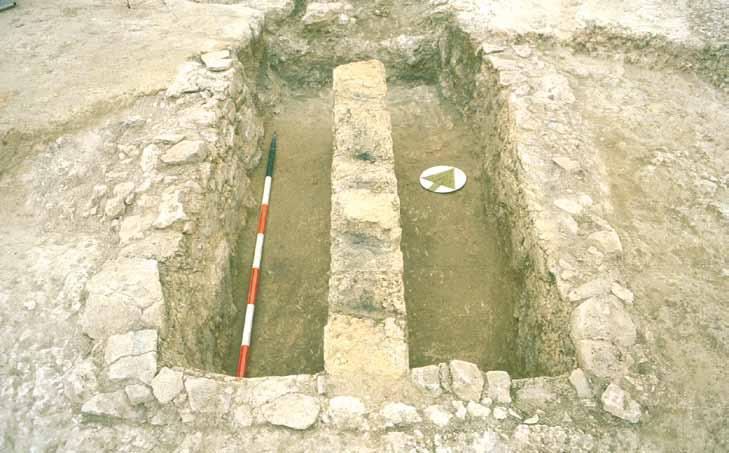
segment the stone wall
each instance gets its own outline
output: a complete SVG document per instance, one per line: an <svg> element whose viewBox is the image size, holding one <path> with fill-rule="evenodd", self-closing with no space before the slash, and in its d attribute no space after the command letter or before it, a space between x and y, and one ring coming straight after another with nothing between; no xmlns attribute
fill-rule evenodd
<svg viewBox="0 0 729 453"><path fill-rule="evenodd" d="M334 71L334 147L332 167L331 258L329 301L329 320L325 329L324 346L325 371L341 381L401 378L408 373L408 351L403 279L403 260L401 251L400 204L394 170L390 117L385 101L386 87L384 65L376 59L337 67Z"/></svg>

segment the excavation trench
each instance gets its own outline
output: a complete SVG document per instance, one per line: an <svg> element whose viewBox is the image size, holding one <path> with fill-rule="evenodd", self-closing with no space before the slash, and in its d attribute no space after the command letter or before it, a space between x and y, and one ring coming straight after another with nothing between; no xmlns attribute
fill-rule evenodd
<svg viewBox="0 0 729 453"><path fill-rule="evenodd" d="M477 52L463 35L445 27L426 39L422 37L414 54L404 56L391 49L360 50L326 57L328 34L306 36L313 51L306 57L292 53L280 31L265 42L259 59L261 71L257 81L249 84L256 94L257 115L266 130L257 145L264 152L275 130L279 140L252 341L248 377L313 373L324 370L324 328L331 315L329 296L330 274L331 171L333 143L331 71L339 64L375 56L384 62L388 72L387 107L391 116L394 162L400 206L401 244L410 367L416 367L456 359L474 362L483 370L503 369L518 377L564 372L574 360L569 351L549 346L567 339L567 320L553 314L554 290L529 265L533 251L515 250L526 232L515 230L524 212L506 190L498 190L511 150L503 135L505 109L493 74L482 67ZM170 364L234 374L244 319L246 291L255 242L256 218L265 172L265 159L249 172L250 184L240 185L255 202L248 203L240 217L248 219L233 231L237 243L231 248L227 277L221 280L223 299L232 301L233 309L205 334L216 339L197 348L216 344L217 353L175 351L162 357L214 357L209 360L169 360ZM463 190L449 195L434 194L421 189L418 178L423 169L439 164L454 165L464 170L470 179ZM209 309L228 302L213 298ZM367 300L358 308L367 312Z"/></svg>

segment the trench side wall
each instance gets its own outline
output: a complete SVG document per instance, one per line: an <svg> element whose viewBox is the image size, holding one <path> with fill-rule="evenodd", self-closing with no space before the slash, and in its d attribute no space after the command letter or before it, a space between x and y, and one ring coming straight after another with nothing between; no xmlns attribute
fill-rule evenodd
<svg viewBox="0 0 729 453"><path fill-rule="evenodd" d="M487 207L497 218L500 240L517 279L514 315L517 319L516 353L524 376L556 375L572 369L575 364L574 348L569 335L571 305L558 295L555 276L549 272L544 251L539 246L534 216L529 207L528 196L525 192L516 138L515 123L509 107L508 94L499 84L499 72L483 61L480 48L465 34L456 28L448 28L441 42L441 85L444 95L453 101L473 123L481 126L473 131L479 134L484 156L484 190L486 194Z"/></svg>
<svg viewBox="0 0 729 453"><path fill-rule="evenodd" d="M263 125L256 104L255 66L249 74L238 65L232 71L229 83L204 90L201 98L209 97L200 112L212 121L198 132L211 144L212 156L198 167L200 186L187 192L185 203L186 213L193 228L186 232L181 251L161 267L160 274L167 309L165 334L161 338L161 360L163 364L226 373L225 365L233 337L241 335L232 328L242 311L243 301L233 300L233 285L244 285L241 270L250 265L247 252L236 250L239 232L248 221L256 221L248 215L256 205L247 172L259 165L261 157L260 143L264 134ZM236 59L258 65L262 59L262 42L260 36L240 50ZM238 261L245 256L245 262Z"/></svg>

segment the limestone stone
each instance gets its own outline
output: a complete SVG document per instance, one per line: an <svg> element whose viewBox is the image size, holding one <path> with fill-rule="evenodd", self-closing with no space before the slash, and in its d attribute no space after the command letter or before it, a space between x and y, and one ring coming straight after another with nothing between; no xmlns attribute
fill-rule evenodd
<svg viewBox="0 0 729 453"><path fill-rule="evenodd" d="M220 50L206 53L200 56L207 69L214 72L224 71L232 67L233 62L229 50Z"/></svg>
<svg viewBox="0 0 729 453"><path fill-rule="evenodd" d="M423 367L411 369L411 379L415 386L427 393L436 396L440 395L443 391L440 384L439 368L436 364Z"/></svg>
<svg viewBox="0 0 729 453"><path fill-rule="evenodd" d="M572 216L566 214L560 218L560 225L563 230L575 236L579 231L579 226Z"/></svg>
<svg viewBox="0 0 729 453"><path fill-rule="evenodd" d="M154 426L158 426L169 425L177 424L181 419L180 411L174 406L170 405L157 409L153 416L150 418L149 423Z"/></svg>
<svg viewBox="0 0 729 453"><path fill-rule="evenodd" d="M557 165L563 169L568 172L573 172L579 168L579 163L574 160L564 156L558 156L553 158L553 162Z"/></svg>
<svg viewBox="0 0 729 453"><path fill-rule="evenodd" d="M639 404L631 398L630 394L626 392L616 384L610 383L601 396L601 400L604 410L613 415L634 424L638 422L641 416L641 409Z"/></svg>
<svg viewBox="0 0 729 453"><path fill-rule="evenodd" d="M488 371L486 374L486 378L488 385L488 396L493 399L494 402L504 404L511 404L511 379L508 373L504 371Z"/></svg>
<svg viewBox="0 0 729 453"><path fill-rule="evenodd" d="M563 198L555 200L554 204L560 209L572 215L578 215L582 212L583 208L581 204L576 201L568 199Z"/></svg>
<svg viewBox="0 0 729 453"><path fill-rule="evenodd" d="M325 374L319 374L316 378L316 385L317 393L320 395L324 395L326 394L327 386L327 379Z"/></svg>
<svg viewBox="0 0 729 453"><path fill-rule="evenodd" d="M449 362L449 368L451 379L451 384L453 393L460 398L464 400L469 400L476 401L480 400L483 390L484 380L481 372L475 364L468 362L457 360L453 360Z"/></svg>
<svg viewBox="0 0 729 453"><path fill-rule="evenodd" d="M82 405L81 410L82 413L90 415L112 417L126 419L139 419L139 414L131 405L127 399L124 389L109 393L99 393Z"/></svg>
<svg viewBox="0 0 729 453"><path fill-rule="evenodd" d="M174 133L170 132L168 132L157 135L154 140L155 142L160 143L167 145L175 145L187 137L183 134Z"/></svg>
<svg viewBox="0 0 729 453"><path fill-rule="evenodd" d="M314 424L319 416L320 408L320 404L318 400L311 396L298 393L290 393L282 396L268 403L261 408L261 412L266 420L273 425L282 426L298 430L305 430Z"/></svg>
<svg viewBox="0 0 729 453"><path fill-rule="evenodd" d="M540 78L536 91L533 97L535 101L547 104L569 105L575 102L576 98L570 87L568 79L564 75L556 73L548 73Z"/></svg>
<svg viewBox="0 0 729 453"><path fill-rule="evenodd" d="M86 287L88 295L81 322L84 333L95 339L103 338L110 335L124 333L136 326L143 326L142 317L142 310L152 306L156 303L163 303L162 291L159 276L157 261L137 258L120 257L105 264L100 271L89 280Z"/></svg>
<svg viewBox="0 0 729 453"><path fill-rule="evenodd" d="M384 264L387 269L381 270L366 269L355 270L351 268L359 264L368 267L370 257L376 261L376 257L369 248L378 245L371 243L351 248L347 250L342 248L351 246L351 241L337 241L335 251L342 252L337 262L332 263L334 268L330 277L329 285L331 289L329 297L330 311L345 313L352 313L369 317L405 314L404 290L402 280L402 262L397 262L397 254L391 254L392 261ZM393 242L388 245L383 245L382 249L395 247Z"/></svg>
<svg viewBox="0 0 729 453"><path fill-rule="evenodd" d="M581 368L577 368L570 373L569 380L573 386L579 398L586 399L592 398L593 394L588 380Z"/></svg>
<svg viewBox="0 0 729 453"><path fill-rule="evenodd" d="M327 417L332 424L339 429L360 429L364 427L367 410L365 406L359 398L348 396L338 396L331 399L328 406Z"/></svg>
<svg viewBox="0 0 729 453"><path fill-rule="evenodd" d="M605 279L596 279L587 282L569 292L568 297L570 301L575 302L581 301L589 298L606 294L610 291L611 282Z"/></svg>
<svg viewBox="0 0 729 453"><path fill-rule="evenodd" d="M237 390L237 400L244 401L253 407L262 405L288 393L301 393L314 394L317 389L317 380L315 376L307 375L292 375L288 376L271 376L263 378L247 378L245 382L247 384Z"/></svg>
<svg viewBox="0 0 729 453"><path fill-rule="evenodd" d="M97 201L106 195L108 191L108 187L106 185L100 184L96 184L98 185L94 185L93 189L92 200Z"/></svg>
<svg viewBox="0 0 729 453"><path fill-rule="evenodd" d="M129 401L133 405L137 405L148 402L154 399L152 392L148 386L140 384L133 384L125 387L125 392Z"/></svg>
<svg viewBox="0 0 729 453"><path fill-rule="evenodd" d="M90 398L90 396L96 393L98 385L97 376L97 368L91 360L86 360L79 363L65 373L63 381L63 387L65 396L73 402L80 403Z"/></svg>
<svg viewBox="0 0 729 453"><path fill-rule="evenodd" d="M107 365L111 364L121 357L144 354L145 353L157 351L157 331L152 329L144 330L128 332L124 334L109 336L105 350L105 362Z"/></svg>
<svg viewBox="0 0 729 453"><path fill-rule="evenodd" d="M208 151L208 146L204 141L198 140L183 140L163 153L161 157L162 162L171 165L192 163L202 161L207 157Z"/></svg>
<svg viewBox="0 0 729 453"><path fill-rule="evenodd" d="M166 367L165 367L160 369L157 375L153 379L151 383L154 396L161 404L165 404L173 400L183 389L183 373Z"/></svg>
<svg viewBox="0 0 729 453"><path fill-rule="evenodd" d="M409 372L408 359L408 350L404 330L386 329L387 321L380 323L372 320L342 315L331 315L325 328L324 343L324 352L325 368L329 374L338 375L375 375L395 378L405 376Z"/></svg>
<svg viewBox="0 0 729 453"><path fill-rule="evenodd" d="M141 355L121 357L108 367L108 377L112 380L137 379L149 385L157 370L157 352L150 352Z"/></svg>
<svg viewBox="0 0 729 453"><path fill-rule="evenodd" d="M593 199L588 195L584 193L579 193L577 198L579 203L586 207L592 206L593 204Z"/></svg>
<svg viewBox="0 0 729 453"><path fill-rule="evenodd" d="M250 427L253 423L253 415L252 411L250 407L244 404L236 405L236 406L233 410L233 419L235 423L238 427Z"/></svg>
<svg viewBox="0 0 729 453"><path fill-rule="evenodd" d="M571 335L574 341L586 339L610 341L624 347L632 346L636 340L636 328L629 315L614 296L602 297L594 297L585 301L572 311L571 318Z"/></svg>
<svg viewBox="0 0 729 453"><path fill-rule="evenodd" d="M118 217L124 213L126 206L122 197L113 197L107 199L104 209L106 216L110 219L114 219Z"/></svg>
<svg viewBox="0 0 729 453"><path fill-rule="evenodd" d="M483 42L480 46L480 50L483 55L490 55L504 52L505 48L501 46L492 44L487 42Z"/></svg>
<svg viewBox="0 0 729 453"><path fill-rule="evenodd" d="M604 252L608 254L615 253L622 253L622 245L619 237L615 231L611 230L605 230L592 233L588 236L588 240L594 243Z"/></svg>
<svg viewBox="0 0 729 453"><path fill-rule="evenodd" d="M453 415L441 407L437 405L432 405L424 409L424 413L427 418L434 424L439 427L442 428L448 425Z"/></svg>
<svg viewBox="0 0 729 453"><path fill-rule="evenodd" d="M384 452L387 453L412 452L419 452L417 440L415 436L397 431L391 431L393 432L388 432L382 436L384 447Z"/></svg>
<svg viewBox="0 0 729 453"><path fill-rule="evenodd" d="M496 406L493 410L493 415L495 419L500 420L504 420L508 417L508 413L507 409L501 406Z"/></svg>
<svg viewBox="0 0 729 453"><path fill-rule="evenodd" d="M224 414L229 410L231 401L231 394L226 392L223 384L212 379L204 378L188 377L184 379L184 386L187 392L189 404L193 412L197 412L211 414Z"/></svg>
<svg viewBox="0 0 729 453"><path fill-rule="evenodd" d="M532 409L543 409L551 402L557 399L557 395L551 390L544 385L542 379L532 379L516 391L516 399L519 403L520 408L528 407Z"/></svg>
<svg viewBox="0 0 729 453"><path fill-rule="evenodd" d="M142 154L140 160L140 166L143 172L147 174L156 169L159 158L162 152L159 147L153 144L149 144L143 149Z"/></svg>
<svg viewBox="0 0 729 453"><path fill-rule="evenodd" d="M455 414L456 418L463 420L464 420L467 414L467 410L466 407L463 402L458 400L453 400L452 404L455 410Z"/></svg>
<svg viewBox="0 0 729 453"><path fill-rule="evenodd" d="M144 231L151 226L151 220L147 222L143 216L139 215L131 215L126 217L122 220L119 232L120 243L123 245L127 244L133 240L144 238Z"/></svg>
<svg viewBox="0 0 729 453"><path fill-rule="evenodd" d="M625 366L621 358L620 351L613 345L609 342L596 340L581 340L576 343L576 353L579 365L585 371L600 378L609 379L615 379L621 377L625 372Z"/></svg>
<svg viewBox="0 0 729 453"><path fill-rule="evenodd" d="M473 401L469 401L466 406L467 411L469 416L473 418L484 418L488 417L491 413L491 409L485 406Z"/></svg>
<svg viewBox="0 0 729 453"><path fill-rule="evenodd" d="M634 296L633 292L619 284L618 282L613 282L611 286L611 292L622 301L627 304L633 304L634 300Z"/></svg>
<svg viewBox="0 0 729 453"><path fill-rule="evenodd" d="M116 186L113 189L113 194L117 197L122 199L126 199L129 195L133 193L135 186L133 182L125 182L114 185Z"/></svg>
<svg viewBox="0 0 729 453"><path fill-rule="evenodd" d="M441 363L438 365L439 373L439 378L441 387L446 391L452 391L451 379L449 367L448 363Z"/></svg>
<svg viewBox="0 0 729 453"><path fill-rule="evenodd" d="M153 224L154 228L163 229L168 227L179 221L187 220L187 216L183 208L183 190L173 190L163 193L158 216Z"/></svg>
<svg viewBox="0 0 729 453"><path fill-rule="evenodd" d="M539 421L539 415L536 414L524 420L524 424L531 425L537 424Z"/></svg>
<svg viewBox="0 0 729 453"><path fill-rule="evenodd" d="M302 21L305 26L312 26L321 25L333 22L340 19L340 16L353 8L349 3L341 2L313 2L308 4L304 15Z"/></svg>
<svg viewBox="0 0 729 453"><path fill-rule="evenodd" d="M530 46L526 45L514 45L512 47L516 55L522 58L527 58L532 55L532 50Z"/></svg>
<svg viewBox="0 0 729 453"><path fill-rule="evenodd" d="M398 402L386 403L380 412L384 422L385 427L400 427L419 423L421 419L415 407L410 405Z"/></svg>

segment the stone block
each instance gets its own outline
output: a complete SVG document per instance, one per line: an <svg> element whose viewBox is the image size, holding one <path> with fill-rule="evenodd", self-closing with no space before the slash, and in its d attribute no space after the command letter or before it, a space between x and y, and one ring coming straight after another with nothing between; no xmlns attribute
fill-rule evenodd
<svg viewBox="0 0 729 453"><path fill-rule="evenodd" d="M111 364L121 357L138 355L150 352L155 352L157 349L157 331L152 329L146 330L134 331L123 334L110 336L106 343L105 353L105 362L107 365Z"/></svg>
<svg viewBox="0 0 729 453"><path fill-rule="evenodd" d="M124 333L135 327L143 325L142 318L143 310L157 303L163 303L162 291L159 276L157 261L144 259L122 257L106 263L99 272L90 279L87 285L88 295L81 322L84 333L95 339L103 338L110 335Z"/></svg>
<svg viewBox="0 0 729 453"><path fill-rule="evenodd" d="M604 410L613 415L634 424L638 422L641 416L641 409L639 404L631 398L630 394L626 392L621 388L615 384L611 382L601 396L601 400Z"/></svg>
<svg viewBox="0 0 729 453"><path fill-rule="evenodd" d="M403 403L395 402L385 404L380 413L384 421L385 427L399 427L411 425L420 422L421 418L418 413L416 407Z"/></svg>
<svg viewBox="0 0 729 453"><path fill-rule="evenodd" d="M459 360L453 360L449 362L449 368L451 380L451 387L454 394L464 400L480 401L483 390L484 380L481 372L475 364Z"/></svg>
<svg viewBox="0 0 729 453"><path fill-rule="evenodd" d="M193 412L197 412L211 414L225 414L230 408L232 396L232 392L228 392L223 383L207 378L202 378L188 377L184 379L184 386L187 392L189 404Z"/></svg>
<svg viewBox="0 0 729 453"><path fill-rule="evenodd" d="M594 297L587 300L574 309L571 315L571 336L575 342L585 339L609 341L619 346L626 347L633 345L636 340L636 328L630 316L625 310L622 304L613 296L606 297Z"/></svg>
<svg viewBox="0 0 729 453"><path fill-rule="evenodd" d="M511 404L511 399L510 391L511 389L511 379L508 373L504 371L488 371L486 374L486 378L488 385L488 395L494 402L504 404Z"/></svg>
<svg viewBox="0 0 729 453"><path fill-rule="evenodd" d="M166 404L173 400L183 389L183 373L166 367L159 370L159 372L153 379L151 383L154 396L158 400L160 404Z"/></svg>
<svg viewBox="0 0 729 453"><path fill-rule="evenodd" d="M411 370L411 379L414 385L430 395L437 396L443 393L440 383L440 374L439 367L436 365L424 366L426 367L415 368Z"/></svg>
<svg viewBox="0 0 729 453"><path fill-rule="evenodd" d="M619 379L626 371L626 367L623 362L621 354L617 347L609 342L596 340L581 340L576 343L576 353L578 362L581 368L588 373L603 379Z"/></svg>
<svg viewBox="0 0 729 453"><path fill-rule="evenodd" d="M408 346L404 329L399 322L389 317L383 322L335 314L330 316L325 330L324 341L324 350L325 368L328 374L339 375L375 375L394 378L406 376L409 371Z"/></svg>
<svg viewBox="0 0 729 453"><path fill-rule="evenodd" d="M283 426L298 430L305 430L314 424L318 418L320 410L320 404L318 400L312 396L296 393L284 395L268 403L261 407L261 411L266 421L274 425Z"/></svg>

